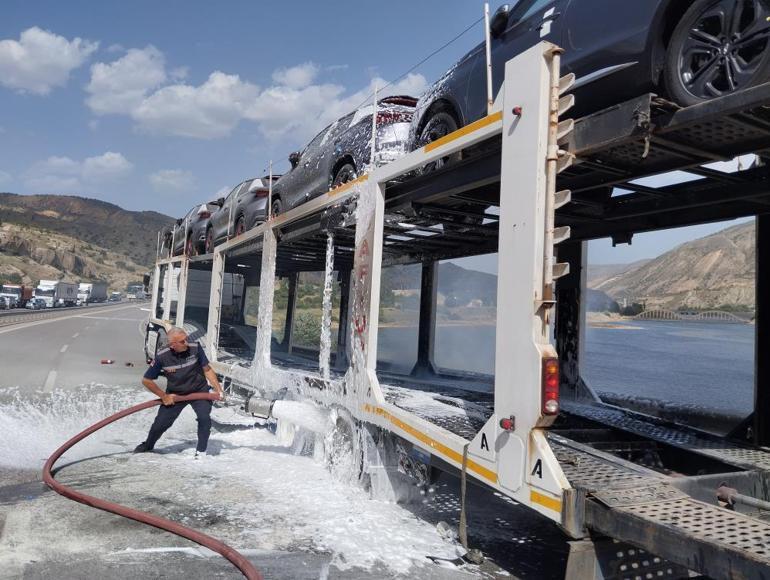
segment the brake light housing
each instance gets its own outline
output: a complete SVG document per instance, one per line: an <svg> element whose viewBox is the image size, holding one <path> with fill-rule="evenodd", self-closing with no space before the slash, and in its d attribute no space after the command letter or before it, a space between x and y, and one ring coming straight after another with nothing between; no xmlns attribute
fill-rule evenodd
<svg viewBox="0 0 770 580"><path fill-rule="evenodd" d="M381 111L377 113L376 123L378 126L396 123L407 123L412 121L412 113L404 111Z"/></svg>
<svg viewBox="0 0 770 580"><path fill-rule="evenodd" d="M541 410L544 415L552 416L558 414L560 409L559 396L559 360L555 357L546 357L542 359L542 406Z"/></svg>
<svg viewBox="0 0 770 580"><path fill-rule="evenodd" d="M211 213L208 211L202 211L198 213L198 217L201 219L207 219L211 217Z"/></svg>
<svg viewBox="0 0 770 580"><path fill-rule="evenodd" d="M265 188L258 188L253 191L255 197L260 198L266 198L269 194L269 189Z"/></svg>

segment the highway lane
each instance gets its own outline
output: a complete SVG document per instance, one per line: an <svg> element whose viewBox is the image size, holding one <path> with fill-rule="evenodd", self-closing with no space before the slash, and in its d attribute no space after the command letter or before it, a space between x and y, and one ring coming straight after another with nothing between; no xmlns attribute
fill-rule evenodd
<svg viewBox="0 0 770 580"><path fill-rule="evenodd" d="M82 384L97 383L112 385L138 385L145 366L142 344L141 326L147 315L146 304L124 304L105 308L63 310L61 315L51 319L29 321L0 328L0 387L17 387L23 391L49 391L59 388L71 388ZM112 359L114 363L110 365L101 365L101 359Z"/></svg>
<svg viewBox="0 0 770 580"><path fill-rule="evenodd" d="M5 326L39 320L68 317L83 312L90 312L105 311L127 304L125 303L107 303L103 304L93 304L80 307L73 307L37 310L17 309L0 310L0 326ZM141 303L147 303L145 300ZM133 304L139 304L138 301Z"/></svg>

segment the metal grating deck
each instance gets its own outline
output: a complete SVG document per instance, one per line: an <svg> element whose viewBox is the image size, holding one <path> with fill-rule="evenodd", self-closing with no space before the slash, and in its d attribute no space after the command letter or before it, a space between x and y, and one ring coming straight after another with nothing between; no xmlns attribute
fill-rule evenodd
<svg viewBox="0 0 770 580"><path fill-rule="evenodd" d="M563 408L566 412L635 434L678 447L745 469L770 470L770 449L744 447L725 441L716 437L702 436L692 431L678 428L669 424L655 422L654 418L645 419L630 412L601 405L589 405L568 402L564 401Z"/></svg>
<svg viewBox="0 0 770 580"><path fill-rule="evenodd" d="M472 440L492 414L492 408L482 403L472 402L459 398L432 392L388 385L382 385L382 389L387 401L392 404L467 440Z"/></svg>
<svg viewBox="0 0 770 580"><path fill-rule="evenodd" d="M549 442L568 479L573 486L586 492L585 519L587 527L616 539L634 544L651 553L714 578L770 578L770 524L762 520L693 499L669 484L669 478L550 433ZM629 578L646 578L647 571L636 568L629 571Z"/></svg>

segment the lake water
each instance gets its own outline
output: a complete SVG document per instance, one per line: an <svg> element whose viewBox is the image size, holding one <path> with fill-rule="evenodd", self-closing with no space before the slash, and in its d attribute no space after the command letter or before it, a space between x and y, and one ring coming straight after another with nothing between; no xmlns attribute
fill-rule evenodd
<svg viewBox="0 0 770 580"><path fill-rule="evenodd" d="M586 347L583 376L594 389L627 397L650 398L686 407L695 406L733 414L747 415L753 408L754 346L754 325L682 322L630 321L617 324L614 328L588 327L586 333ZM492 373L494 368L494 346L495 328L491 326L439 326L436 333L435 359L438 366L461 370ZM380 366L408 372L416 362L417 326L413 327L380 328L378 337Z"/></svg>

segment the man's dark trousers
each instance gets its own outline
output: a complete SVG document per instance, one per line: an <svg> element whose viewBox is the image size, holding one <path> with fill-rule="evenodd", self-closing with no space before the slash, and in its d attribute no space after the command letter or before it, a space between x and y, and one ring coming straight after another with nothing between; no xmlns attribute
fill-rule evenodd
<svg viewBox="0 0 770 580"><path fill-rule="evenodd" d="M148 448L153 449L156 443L165 431L171 427L182 411L189 404L196 413L198 425L197 432L198 439L197 448L198 453L206 451L211 428L211 422L210 415L212 407L212 402L205 400L196 400L187 402L179 403L169 406L160 406L158 413L152 425L148 436L146 442Z"/></svg>

